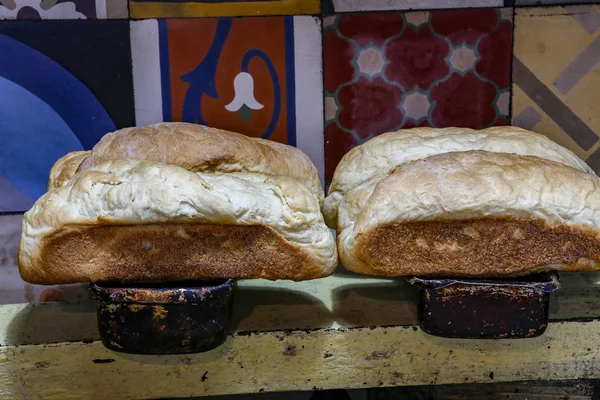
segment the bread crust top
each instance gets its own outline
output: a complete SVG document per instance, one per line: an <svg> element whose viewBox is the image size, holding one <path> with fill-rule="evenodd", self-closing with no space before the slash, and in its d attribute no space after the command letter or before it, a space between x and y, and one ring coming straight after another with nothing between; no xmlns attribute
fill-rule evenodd
<svg viewBox="0 0 600 400"><path fill-rule="evenodd" d="M47 191L63 186L74 176L82 161L90 155L90 151L74 151L67 154L57 160L51 169L47 186Z"/></svg>
<svg viewBox="0 0 600 400"><path fill-rule="evenodd" d="M332 228L337 227L337 214L340 201L349 190L376 175L390 173L399 165L443 153L477 150L492 152L534 156L563 164L588 173L593 173L592 169L572 152L549 139L545 136L516 127L509 126L488 128L479 131L466 128L413 128L382 134L349 151L341 160L335 171L323 209L326 222Z"/></svg>
<svg viewBox="0 0 600 400"><path fill-rule="evenodd" d="M137 159L178 166L192 172L250 172L273 176L287 176L295 179L306 185L322 204L324 192L315 166L305 153L295 147L263 139L250 137L237 133L196 124L175 122L173 123L161 123L140 127L125 128L105 135L94 147L89 155L79 166L78 171L82 171L107 161L118 160Z"/></svg>

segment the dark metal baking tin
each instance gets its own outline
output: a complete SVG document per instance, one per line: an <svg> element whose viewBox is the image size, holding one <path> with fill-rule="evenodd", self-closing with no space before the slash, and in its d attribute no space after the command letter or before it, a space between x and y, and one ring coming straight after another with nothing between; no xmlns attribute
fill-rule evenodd
<svg viewBox="0 0 600 400"><path fill-rule="evenodd" d="M543 334L547 327L549 315L549 303L550 293L560 288L559 276L555 271L508 280L428 279L413 277L407 280L418 288L418 313L420 328L432 335L452 338L531 338Z"/></svg>
<svg viewBox="0 0 600 400"><path fill-rule="evenodd" d="M100 335L105 346L116 351L139 354L178 354L203 352L216 348L224 342L229 331L234 283L233 279L217 281L187 282L138 286L134 287L115 284L91 284L90 291L97 304L97 316Z"/></svg>

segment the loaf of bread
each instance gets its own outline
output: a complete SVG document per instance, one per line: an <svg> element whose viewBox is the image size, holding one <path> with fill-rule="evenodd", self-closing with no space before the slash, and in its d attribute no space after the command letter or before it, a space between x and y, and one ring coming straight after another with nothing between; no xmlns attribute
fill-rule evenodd
<svg viewBox="0 0 600 400"><path fill-rule="evenodd" d="M364 274L391 276L413 275L455 277L513 277L546 270L572 270L583 271L600 269L600 177L566 165L537 157L482 151L466 151L440 154L401 164L390 174L385 169L347 192L340 205L338 248L342 264L350 270Z"/></svg>
<svg viewBox="0 0 600 400"><path fill-rule="evenodd" d="M95 145L90 154L79 166L80 171L107 161L116 160L138 159L179 166L191 172L217 172L221 173L240 172L248 172L276 176L289 176L305 184L322 203L324 194L316 168L306 154L294 147L263 139L249 137L241 134L189 123L160 123L154 125L121 129L106 135Z"/></svg>
<svg viewBox="0 0 600 400"><path fill-rule="evenodd" d="M19 254L19 267L22 278L30 283L55 284L95 281L139 282L223 278L257 278L303 280L326 276L332 273L337 264L337 254L333 236L324 223L314 188L309 189L295 178L244 172L216 173L195 172L199 165L184 167L159 162L130 159L99 162L100 158L110 158L110 153L92 153L85 166L63 185L58 185L40 198L24 216ZM267 170L275 165L292 165L293 161L304 160L293 151L274 146L271 154L258 140L245 155L258 149L271 158L275 152L287 152L293 160L263 162L262 168ZM257 166L243 165L245 159L226 158L227 168L257 170ZM171 157L163 160L183 164L186 158L178 159L173 151L165 148L163 152ZM181 143L181 153L190 159L193 154ZM132 147L128 151L141 158L140 150ZM241 150L242 145L234 142L230 148ZM296 173L308 168L302 164L296 167ZM216 157L213 162L209 167L218 170ZM155 144L147 150L151 153L160 146ZM193 162L200 165L202 158L197 156ZM194 146L193 136L189 145Z"/></svg>
<svg viewBox="0 0 600 400"><path fill-rule="evenodd" d="M546 136L509 126L510 127L494 127L478 131L465 128L413 128L382 134L354 148L345 155L336 169L323 209L326 223L332 228L337 228L337 214L339 205L346 192L377 174L390 172L400 164L425 158L437 154L443 153L476 150L534 156L564 164L585 172L594 172L572 152L550 140Z"/></svg>
<svg viewBox="0 0 600 400"><path fill-rule="evenodd" d="M51 169L47 187L47 191L63 186L67 182L74 176L81 163L90 153L89 151L75 151L69 153L57 160Z"/></svg>

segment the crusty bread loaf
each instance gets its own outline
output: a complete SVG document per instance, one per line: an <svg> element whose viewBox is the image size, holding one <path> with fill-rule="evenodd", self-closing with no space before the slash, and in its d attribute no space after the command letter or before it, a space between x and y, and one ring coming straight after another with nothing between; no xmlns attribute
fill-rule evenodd
<svg viewBox="0 0 600 400"><path fill-rule="evenodd" d="M57 160L51 169L47 186L48 191L56 188L61 187L73 177L82 161L89 155L90 151L74 151L67 154Z"/></svg>
<svg viewBox="0 0 600 400"><path fill-rule="evenodd" d="M294 147L263 139L249 137L241 134L189 123L161 123L153 125L122 129L105 135L94 147L90 155L81 164L78 170L84 170L101 163L112 160L140 159L159 163L176 165L193 172L251 172L274 176L287 176L297 179L309 188L317 197L320 203L324 200L324 193L316 168L306 154Z"/></svg>
<svg viewBox="0 0 600 400"><path fill-rule="evenodd" d="M311 279L329 275L337 265L337 255L333 236L324 223L317 199L303 184L292 178L251 173L195 173L178 166L131 159L89 165L61 187L48 191L24 216L19 255L19 267L22 278L30 283L55 284L94 281L114 281L129 282L221 278Z"/></svg>
<svg viewBox="0 0 600 400"><path fill-rule="evenodd" d="M332 228L337 228L337 212L339 204L347 191L375 175L389 172L400 164L425 158L436 154L461 151L477 150L535 156L570 166L585 172L594 173L585 163L569 150L555 143L545 136L518 128L509 127L494 127L478 131L466 128L413 128L382 134L354 148L345 155L336 169L323 209L326 223Z"/></svg>
<svg viewBox="0 0 600 400"><path fill-rule="evenodd" d="M600 268L600 177L565 165L536 157L481 151L467 151L441 154L400 165L392 174L385 173L374 176L348 192L340 204L339 215L341 233L338 237L338 248L342 264L347 268L358 273L391 276L411 275L457 277L512 277L550 269L565 270L595 270Z"/></svg>

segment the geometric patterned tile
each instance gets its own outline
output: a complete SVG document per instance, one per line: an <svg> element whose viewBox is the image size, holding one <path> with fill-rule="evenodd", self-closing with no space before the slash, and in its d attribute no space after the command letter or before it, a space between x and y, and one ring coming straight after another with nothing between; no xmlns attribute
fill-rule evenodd
<svg viewBox="0 0 600 400"><path fill-rule="evenodd" d="M500 7L504 5L504 0L323 0L327 2L332 2L332 7L335 12L377 11L389 10L430 9L490 7Z"/></svg>
<svg viewBox="0 0 600 400"><path fill-rule="evenodd" d="M340 14L324 18L324 63L326 167L326 177L329 182L341 157L353 147L379 134L389 131L418 126L446 127L457 126L477 128L508 124L510 96L510 75L512 32L512 9L488 9L479 9L403 12L382 12L358 14Z"/></svg>
<svg viewBox="0 0 600 400"><path fill-rule="evenodd" d="M7 304L41 302L72 301L80 301L88 298L87 284L82 284L51 286L34 285L24 282L20 277L17 265L17 257L21 228L21 215L0 215L0 304Z"/></svg>
<svg viewBox="0 0 600 400"><path fill-rule="evenodd" d="M0 19L37 20L82 19L120 19L128 17L127 0L0 0Z"/></svg>
<svg viewBox="0 0 600 400"><path fill-rule="evenodd" d="M569 148L582 158L596 171L600 170L600 118L599 114L600 94L600 6L594 5L569 6L542 8L520 8L516 10L515 29L515 42L513 72L513 124L545 134L557 142Z"/></svg>
<svg viewBox="0 0 600 400"><path fill-rule="evenodd" d="M166 0L159 1L148 0L128 0L132 18L166 18L199 17L240 16L279 15L290 15L311 14L315 15L320 13L320 0L272 0L268 1L260 0Z"/></svg>
<svg viewBox="0 0 600 400"><path fill-rule="evenodd" d="M307 153L322 174L324 169L323 132L321 23L318 18L307 16L283 17L284 16L248 18L202 18L131 21L131 32L136 120L138 125L167 121L180 121L198 123L297 146Z"/></svg>
<svg viewBox="0 0 600 400"><path fill-rule="evenodd" d="M129 23L123 20L90 21L0 21L0 54L4 55L0 64L0 180L0 212L21 212L27 210L35 200L45 192L49 171L55 160L70 151L91 148L104 134L117 128L134 125L133 88L129 39Z"/></svg>

